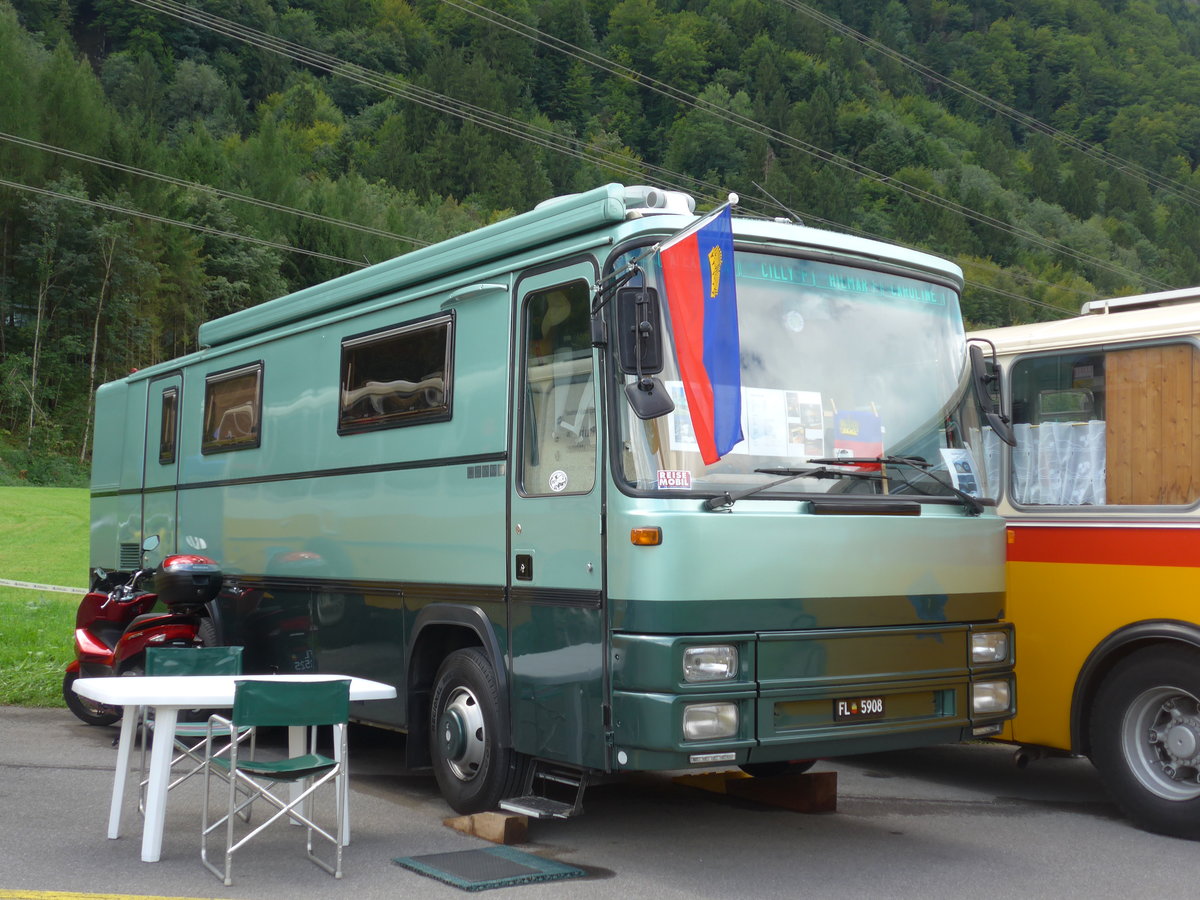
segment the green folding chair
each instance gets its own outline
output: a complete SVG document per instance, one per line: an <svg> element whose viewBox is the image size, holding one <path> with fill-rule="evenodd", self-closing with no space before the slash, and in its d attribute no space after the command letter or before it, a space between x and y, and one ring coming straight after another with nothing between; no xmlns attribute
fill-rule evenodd
<svg viewBox="0 0 1200 900"><path fill-rule="evenodd" d="M273 823L284 817L306 827L306 853L309 859L336 878L342 878L343 831L348 793L346 727L349 717L349 680L277 681L238 680L231 718L214 715L208 720L214 731L226 728L296 726L310 728L311 743L307 754L280 760L243 759L237 742L232 742L227 758L214 750L215 733L206 739L201 859L204 865L227 885L231 885L232 855ZM333 833L313 823L307 803L321 787L332 782L337 825ZM264 800L277 810L268 819L235 841L235 822L241 810L257 800ZM229 774L225 814L210 822L210 775L215 771ZM224 871L209 860L209 836L224 825ZM335 754L332 759L317 752L318 726L332 726ZM307 780L305 789L286 800L272 793L270 787ZM333 844L333 864L321 859L314 850L314 835ZM248 798L239 801L238 790L246 791Z"/></svg>
<svg viewBox="0 0 1200 900"><path fill-rule="evenodd" d="M146 649L145 672L146 676L240 675L242 671L242 647L215 646L211 647L152 647ZM172 760L172 770L181 763L190 763L186 772L170 781L168 790L172 789L203 770L205 740L208 729L208 721L177 721L174 740L177 753ZM142 724L139 801L139 811L144 814L145 799L148 783L146 762L147 734L153 731L154 722L143 714L141 718ZM240 729L238 733L238 741L251 740L251 757L254 753L254 734L252 729ZM218 737L231 738L233 731L217 732ZM249 812L248 808L243 815L248 820ZM226 746L221 752L229 752Z"/></svg>

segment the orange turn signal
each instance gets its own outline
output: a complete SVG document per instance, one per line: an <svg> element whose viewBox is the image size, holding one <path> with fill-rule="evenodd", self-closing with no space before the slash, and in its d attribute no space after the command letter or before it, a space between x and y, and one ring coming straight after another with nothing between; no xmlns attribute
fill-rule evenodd
<svg viewBox="0 0 1200 900"><path fill-rule="evenodd" d="M638 546L656 546L662 544L662 528L655 526L651 527L638 527L631 529L631 544Z"/></svg>

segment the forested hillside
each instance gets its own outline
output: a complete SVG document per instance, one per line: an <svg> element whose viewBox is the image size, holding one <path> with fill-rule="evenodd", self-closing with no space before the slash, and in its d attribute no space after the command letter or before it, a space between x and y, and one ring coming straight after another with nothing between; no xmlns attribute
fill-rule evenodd
<svg viewBox="0 0 1200 900"><path fill-rule="evenodd" d="M130 0L0 0L0 428L37 459L58 454L86 458L93 387L109 378L192 349L198 323L530 208L541 199L614 181L657 184L690 191L704 209L732 190L743 197L742 215L796 215L807 223L888 239L949 256L967 271L966 313L973 325L992 325L1064 315L1089 298L1200 284L1200 6L1189 0L524 0Z"/></svg>

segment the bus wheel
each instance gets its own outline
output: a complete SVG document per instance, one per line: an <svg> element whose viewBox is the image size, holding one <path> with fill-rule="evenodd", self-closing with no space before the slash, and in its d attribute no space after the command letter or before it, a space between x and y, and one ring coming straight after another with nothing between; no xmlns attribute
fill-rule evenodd
<svg viewBox="0 0 1200 900"><path fill-rule="evenodd" d="M518 777L518 757L511 748L498 745L500 698L495 675L487 656L478 647L456 650L445 658L438 672L431 700L430 747L434 773L442 795L453 809L462 814L493 810L500 800L511 794Z"/></svg>
<svg viewBox="0 0 1200 900"><path fill-rule="evenodd" d="M1119 807L1136 825L1149 831L1187 838L1200 838L1200 654L1180 647L1154 647L1135 652L1108 675L1096 695L1091 720L1091 758Z"/></svg>

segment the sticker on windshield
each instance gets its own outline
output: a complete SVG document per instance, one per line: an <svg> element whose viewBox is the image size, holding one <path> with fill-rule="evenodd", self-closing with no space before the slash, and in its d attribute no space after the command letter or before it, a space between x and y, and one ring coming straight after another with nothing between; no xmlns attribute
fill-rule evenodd
<svg viewBox="0 0 1200 900"><path fill-rule="evenodd" d="M973 497L980 498L979 480L976 473L973 459L968 448L942 448L940 452L950 475L954 487Z"/></svg>
<svg viewBox="0 0 1200 900"><path fill-rule="evenodd" d="M657 470L657 487L661 490L675 489L680 490L690 490L692 486L692 479L691 472L687 470Z"/></svg>
<svg viewBox="0 0 1200 900"><path fill-rule="evenodd" d="M564 491L568 484L568 476L566 472L560 469L554 471L549 475L548 484L550 490L555 493Z"/></svg>

